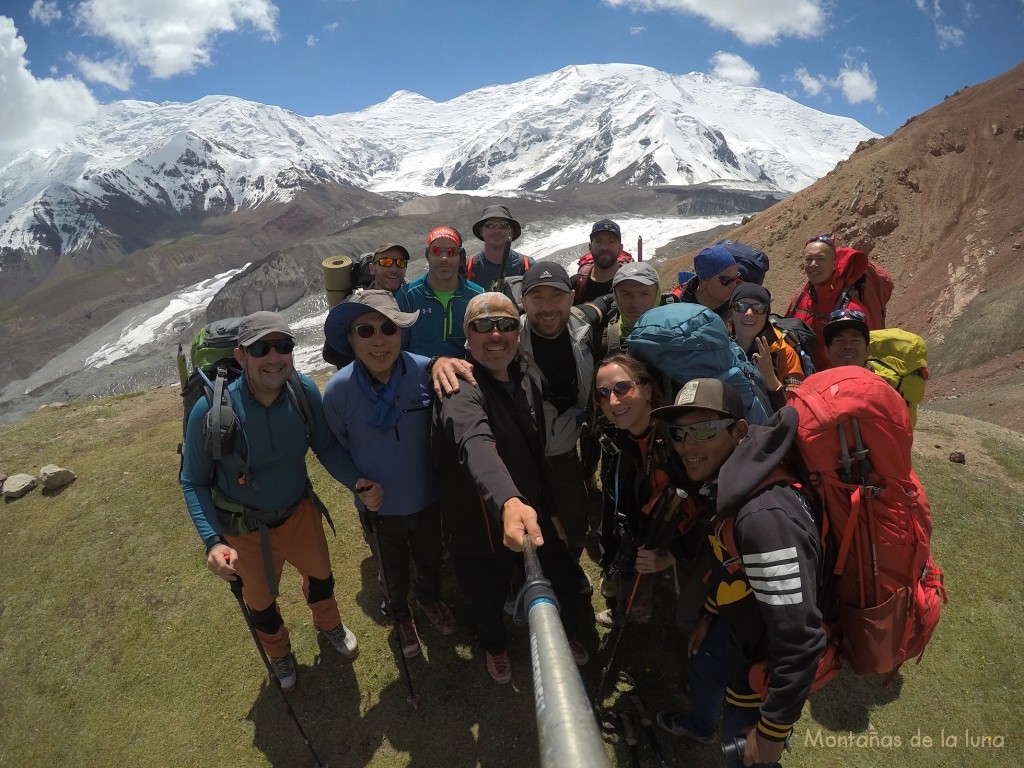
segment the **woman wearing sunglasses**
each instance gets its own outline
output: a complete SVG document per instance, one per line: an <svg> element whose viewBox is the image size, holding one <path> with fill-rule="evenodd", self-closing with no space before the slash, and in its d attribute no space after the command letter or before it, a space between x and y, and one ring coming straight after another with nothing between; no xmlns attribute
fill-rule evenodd
<svg viewBox="0 0 1024 768"><path fill-rule="evenodd" d="M685 514L677 510L678 519L668 520L661 505L667 489L690 486L681 463L676 458L666 426L652 419L652 410L659 405L660 393L656 382L642 362L628 355L618 354L605 359L597 368L593 390L595 407L603 418L598 421L602 434L602 488L601 563L606 578L601 590L611 607L597 615L598 622L606 626L625 620L644 624L651 618L653 579L644 577L667 569L679 561L688 567L702 547L704 535L692 526L697 508L689 505ZM693 620L703 600L702 592L690 604Z"/></svg>
<svg viewBox="0 0 1024 768"><path fill-rule="evenodd" d="M681 301L702 304L715 312L724 320L728 317L730 297L736 285L743 281L734 257L724 246L712 245L699 252L694 259L695 275L683 287L680 295Z"/></svg>
<svg viewBox="0 0 1024 768"><path fill-rule="evenodd" d="M785 405L787 397L805 378L798 353L786 341L770 322L771 298L769 291L762 286L752 283L741 283L734 289L729 305L730 311L726 321L726 325L737 344L756 365L763 379L772 406L776 411Z"/></svg>

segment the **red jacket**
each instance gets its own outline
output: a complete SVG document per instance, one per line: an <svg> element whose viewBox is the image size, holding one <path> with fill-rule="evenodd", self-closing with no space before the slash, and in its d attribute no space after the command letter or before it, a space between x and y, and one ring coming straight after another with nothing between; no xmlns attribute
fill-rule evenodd
<svg viewBox="0 0 1024 768"><path fill-rule="evenodd" d="M808 282L800 289L791 302L786 315L803 320L816 334L818 343L813 360L816 372L829 368L823 329L833 311L844 307L861 311L865 314L869 328L874 329L884 327L884 318L873 317L864 304L857 284L869 271L869 261L867 255L860 251L850 248L838 248L836 268L829 283L815 286Z"/></svg>

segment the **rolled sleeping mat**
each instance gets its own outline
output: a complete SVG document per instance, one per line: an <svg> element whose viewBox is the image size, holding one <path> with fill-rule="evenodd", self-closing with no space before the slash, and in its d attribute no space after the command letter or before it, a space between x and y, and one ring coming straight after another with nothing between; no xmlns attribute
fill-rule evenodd
<svg viewBox="0 0 1024 768"><path fill-rule="evenodd" d="M326 296L330 309L343 301L352 291L351 274L352 260L349 256L337 255L323 259L322 266Z"/></svg>

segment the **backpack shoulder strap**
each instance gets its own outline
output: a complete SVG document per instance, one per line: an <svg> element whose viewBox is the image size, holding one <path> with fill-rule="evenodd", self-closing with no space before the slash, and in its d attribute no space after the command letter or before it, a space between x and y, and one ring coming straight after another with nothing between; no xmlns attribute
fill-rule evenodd
<svg viewBox="0 0 1024 768"><path fill-rule="evenodd" d="M306 430L307 439L311 440L315 432L315 421L300 377L297 371L293 369L286 384L288 395L301 416Z"/></svg>

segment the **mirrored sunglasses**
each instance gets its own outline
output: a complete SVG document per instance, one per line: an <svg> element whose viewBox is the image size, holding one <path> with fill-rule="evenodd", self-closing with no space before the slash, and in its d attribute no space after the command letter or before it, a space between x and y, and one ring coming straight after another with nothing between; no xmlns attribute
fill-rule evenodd
<svg viewBox="0 0 1024 768"><path fill-rule="evenodd" d="M503 333L513 332L519 330L520 326L519 320L509 317L501 317L497 318L479 318L474 320L469 323L469 327L475 332L483 334L488 333L492 333L496 329Z"/></svg>
<svg viewBox="0 0 1024 768"><path fill-rule="evenodd" d="M482 225L482 228L487 229L499 229L506 230L511 229L511 222L501 219L489 220Z"/></svg>
<svg viewBox="0 0 1024 768"><path fill-rule="evenodd" d="M722 275L718 275L717 279L723 287L727 287L743 280L741 275L737 275L733 277L729 277Z"/></svg>
<svg viewBox="0 0 1024 768"><path fill-rule="evenodd" d="M272 341L259 340L252 343L246 347L248 354L256 358L261 358L267 356L272 348L282 355L291 354L295 346L294 340L290 339L283 339Z"/></svg>
<svg viewBox="0 0 1024 768"><path fill-rule="evenodd" d="M385 336L393 336L400 330L395 322L387 320L379 325L367 323L351 326L351 331L363 339L371 339L378 331Z"/></svg>
<svg viewBox="0 0 1024 768"><path fill-rule="evenodd" d="M598 387L595 391L595 396L598 402L608 401L613 393L620 399L624 397L638 387L638 383L630 380L622 380L614 383L611 387Z"/></svg>
<svg viewBox="0 0 1024 768"><path fill-rule="evenodd" d="M815 242L821 242L833 247L834 247L834 237L830 234L822 234L809 237L805 242L805 246Z"/></svg>
<svg viewBox="0 0 1024 768"><path fill-rule="evenodd" d="M454 246L440 247L442 246L429 246L428 250L431 256L440 256L444 255L450 257L454 257L458 255L458 247Z"/></svg>
<svg viewBox="0 0 1024 768"><path fill-rule="evenodd" d="M862 322L866 324L866 317L864 313L858 310L850 309L840 309L832 312L829 317L829 322L844 320L852 320Z"/></svg>
<svg viewBox="0 0 1024 768"><path fill-rule="evenodd" d="M757 315L764 315L769 310L769 306L762 301L754 300L749 301L745 300L738 300L732 304L732 309L741 314L746 314L748 310L752 310Z"/></svg>
<svg viewBox="0 0 1024 768"><path fill-rule="evenodd" d="M709 441L717 437L737 421L733 417L724 419L702 422L683 426L677 425L669 425L667 429L672 440L676 443L682 443L687 436L699 442Z"/></svg>
<svg viewBox="0 0 1024 768"><path fill-rule="evenodd" d="M406 268L408 264L408 260L406 258L396 257L398 258L390 257L381 257L377 259L376 263L383 267L388 268L394 266L400 269Z"/></svg>

